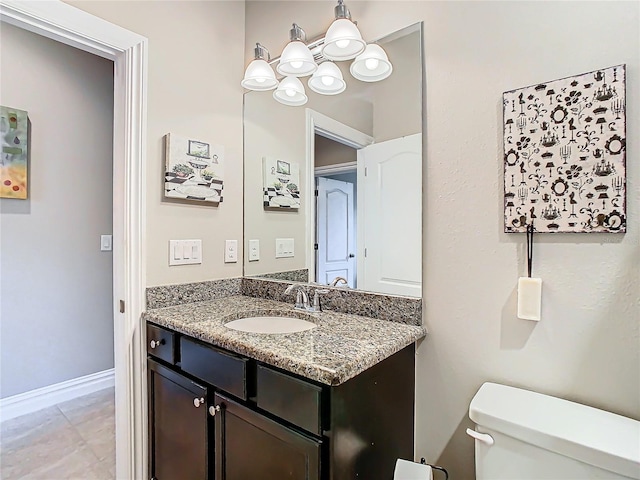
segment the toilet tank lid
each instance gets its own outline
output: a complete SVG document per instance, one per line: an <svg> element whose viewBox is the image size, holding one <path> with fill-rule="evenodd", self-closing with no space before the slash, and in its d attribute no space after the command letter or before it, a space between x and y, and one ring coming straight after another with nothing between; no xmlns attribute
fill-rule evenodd
<svg viewBox="0 0 640 480"><path fill-rule="evenodd" d="M483 384L472 400L469 411L469 418L480 427L485 427L528 443L612 472L635 479L640 479L640 422L629 418L584 405L546 395L517 388L488 382Z"/></svg>

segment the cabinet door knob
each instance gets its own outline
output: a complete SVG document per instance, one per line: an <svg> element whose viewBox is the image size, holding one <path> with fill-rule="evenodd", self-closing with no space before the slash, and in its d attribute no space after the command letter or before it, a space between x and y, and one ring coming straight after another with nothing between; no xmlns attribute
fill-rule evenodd
<svg viewBox="0 0 640 480"><path fill-rule="evenodd" d="M150 342L150 346L153 350L154 349L165 343L164 339L159 339L161 340L151 340Z"/></svg>
<svg viewBox="0 0 640 480"><path fill-rule="evenodd" d="M205 402L204 396L200 398L195 398L193 401L194 406L197 408L202 404Z"/></svg>
<svg viewBox="0 0 640 480"><path fill-rule="evenodd" d="M209 409L209 413L211 416L215 416L217 412L219 412L221 409L220 405L216 405L214 408L214 406L210 406Z"/></svg>

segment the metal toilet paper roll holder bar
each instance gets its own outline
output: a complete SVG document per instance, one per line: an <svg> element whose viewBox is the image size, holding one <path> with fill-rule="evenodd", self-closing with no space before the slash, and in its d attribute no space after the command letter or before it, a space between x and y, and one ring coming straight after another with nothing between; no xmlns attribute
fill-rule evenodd
<svg viewBox="0 0 640 480"><path fill-rule="evenodd" d="M436 470L442 472L445 476L444 480L448 480L449 476L449 475L446 469L442 467L430 464L427 463L425 458L423 456L420 461L421 464L431 466L432 470Z"/></svg>

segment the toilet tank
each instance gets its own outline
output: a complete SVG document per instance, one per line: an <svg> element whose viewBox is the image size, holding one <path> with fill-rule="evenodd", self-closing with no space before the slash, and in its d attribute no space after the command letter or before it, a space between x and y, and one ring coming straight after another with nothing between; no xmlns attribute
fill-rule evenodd
<svg viewBox="0 0 640 480"><path fill-rule="evenodd" d="M475 442L476 480L571 480L605 479L616 480L629 479L640 480L640 422L629 418L565 400L517 388L491 383L484 383L470 403L469 416L476 425L475 431L467 430L470 435L478 438Z"/></svg>

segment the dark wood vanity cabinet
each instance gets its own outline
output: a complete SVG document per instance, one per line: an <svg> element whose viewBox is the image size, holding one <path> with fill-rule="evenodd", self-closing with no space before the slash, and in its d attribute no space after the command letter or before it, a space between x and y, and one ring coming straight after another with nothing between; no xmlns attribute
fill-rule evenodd
<svg viewBox="0 0 640 480"><path fill-rule="evenodd" d="M278 479L321 480L321 449L322 441L287 427L257 412L223 396L216 394L214 403L220 407L215 425L216 435L215 454L216 480L266 479Z"/></svg>
<svg viewBox="0 0 640 480"><path fill-rule="evenodd" d="M156 480L189 479L197 480L214 479L209 474L209 436L207 402L207 388L196 383L184 376L149 358L148 362L149 408L149 473L151 478Z"/></svg>
<svg viewBox="0 0 640 480"><path fill-rule="evenodd" d="M396 458L413 459L414 385L414 344L407 347L338 386L327 386L162 328L165 332L154 331L154 335L171 334L173 352L161 351L171 362L156 356L159 350L148 348L149 396L149 474L152 479L163 480L183 479L232 480L340 480L392 478Z"/></svg>

